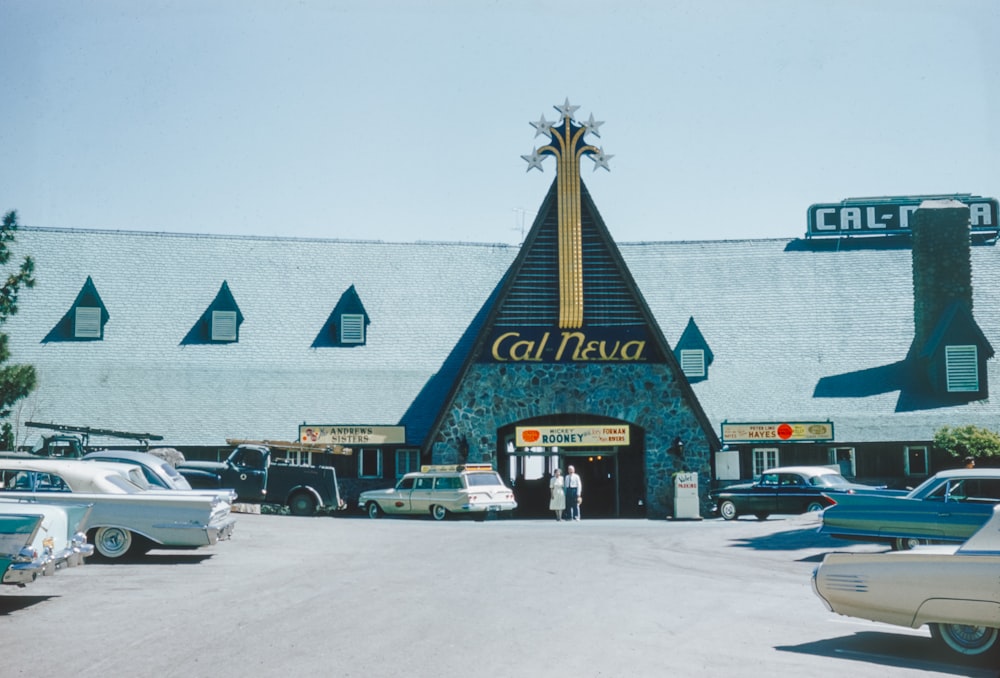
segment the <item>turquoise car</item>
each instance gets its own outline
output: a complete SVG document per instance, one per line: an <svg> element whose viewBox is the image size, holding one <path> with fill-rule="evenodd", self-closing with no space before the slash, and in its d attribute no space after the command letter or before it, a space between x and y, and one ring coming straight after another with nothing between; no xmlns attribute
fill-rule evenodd
<svg viewBox="0 0 1000 678"><path fill-rule="evenodd" d="M44 562L38 558L36 552L30 546L38 531L43 519L41 515L0 514L0 584L23 586L34 581L44 568Z"/></svg>
<svg viewBox="0 0 1000 678"><path fill-rule="evenodd" d="M906 550L920 543L933 542L964 542L991 518L994 506L1000 502L1000 469L955 469L938 473L901 497L872 494L838 495L832 498L836 504L824 510L820 532L838 538L889 543L894 550Z"/></svg>

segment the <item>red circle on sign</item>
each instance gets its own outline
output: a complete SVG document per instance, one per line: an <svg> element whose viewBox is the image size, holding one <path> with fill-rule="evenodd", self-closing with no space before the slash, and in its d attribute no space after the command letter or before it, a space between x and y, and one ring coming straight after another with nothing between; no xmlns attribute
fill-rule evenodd
<svg viewBox="0 0 1000 678"><path fill-rule="evenodd" d="M788 439L792 436L793 432L792 426L786 423L782 423L777 428L777 433L778 437L784 440Z"/></svg>
<svg viewBox="0 0 1000 678"><path fill-rule="evenodd" d="M540 432L536 430L525 430L522 434L522 438L525 442L530 443L536 442L540 436Z"/></svg>

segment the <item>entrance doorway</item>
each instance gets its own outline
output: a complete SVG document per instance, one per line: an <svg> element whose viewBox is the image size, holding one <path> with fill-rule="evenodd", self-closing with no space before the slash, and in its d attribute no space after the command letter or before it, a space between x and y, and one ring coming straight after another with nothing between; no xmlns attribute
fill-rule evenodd
<svg viewBox="0 0 1000 678"><path fill-rule="evenodd" d="M565 474L570 465L574 466L583 486L581 511L583 519L594 518L641 517L645 515L645 469L643 449L644 437L642 430L632 426L629 444L621 446L595 447L550 446L516 447L514 432L516 426L512 425L498 431L498 470L514 491L518 505L515 516L549 518L554 516L549 508L550 484L553 472L557 467ZM547 418L528 422L517 422L517 426L567 426L564 418ZM574 425L595 425L593 419L584 421L574 420ZM599 421L596 425L607 425L609 421Z"/></svg>

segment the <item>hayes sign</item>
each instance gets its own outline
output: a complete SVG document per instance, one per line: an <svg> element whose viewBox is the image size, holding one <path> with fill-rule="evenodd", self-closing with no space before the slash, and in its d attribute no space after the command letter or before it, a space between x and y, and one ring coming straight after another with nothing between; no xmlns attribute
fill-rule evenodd
<svg viewBox="0 0 1000 678"><path fill-rule="evenodd" d="M808 220L806 237L885 234L901 234L910 232L912 216L924 200L935 200L950 199L958 201L970 207L970 230L997 233L998 226L998 203L996 199L964 194L934 196L913 196L893 198L850 199L837 204L814 204L809 207L807 215Z"/></svg>

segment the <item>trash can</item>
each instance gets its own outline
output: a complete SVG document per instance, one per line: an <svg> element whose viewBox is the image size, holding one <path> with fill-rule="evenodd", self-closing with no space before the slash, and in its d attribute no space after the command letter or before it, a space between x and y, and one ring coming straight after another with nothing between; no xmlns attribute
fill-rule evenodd
<svg viewBox="0 0 1000 678"><path fill-rule="evenodd" d="M698 474L693 472L679 472L674 475L674 519L701 519L699 494L698 489Z"/></svg>

